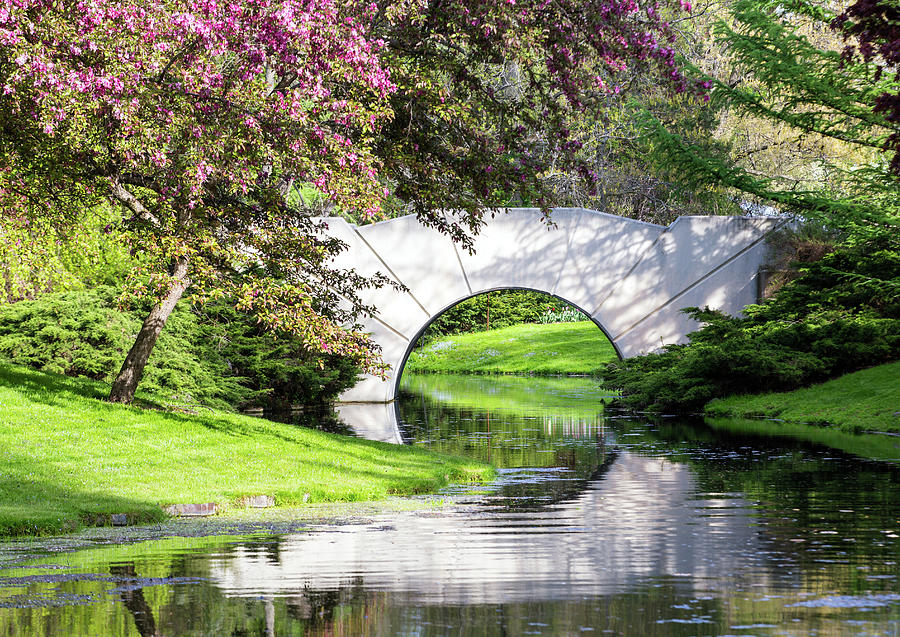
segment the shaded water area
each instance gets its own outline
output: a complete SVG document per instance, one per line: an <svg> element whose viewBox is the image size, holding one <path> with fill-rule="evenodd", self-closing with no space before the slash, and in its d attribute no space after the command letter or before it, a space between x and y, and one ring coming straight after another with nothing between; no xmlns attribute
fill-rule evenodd
<svg viewBox="0 0 900 637"><path fill-rule="evenodd" d="M104 534L89 535L71 545L48 540L0 547L0 635L580 635L900 635L900 469L896 463L868 461L806 442L749 435L668 418L657 424L604 410L603 391L593 380L504 377L409 376L396 410L400 433L409 443L486 460L499 467L499 480L473 493L459 486L442 495L451 504L373 515L350 524L316 524L308 529L250 534L166 538L114 543Z"/></svg>

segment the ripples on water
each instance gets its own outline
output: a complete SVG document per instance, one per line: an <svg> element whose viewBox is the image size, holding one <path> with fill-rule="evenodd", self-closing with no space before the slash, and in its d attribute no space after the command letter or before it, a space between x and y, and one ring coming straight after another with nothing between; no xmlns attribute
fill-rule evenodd
<svg viewBox="0 0 900 637"><path fill-rule="evenodd" d="M53 543L19 545L1 554L0 571L0 635L601 635L900 635L898 471L895 465L865 461L801 443L722 434L696 423L668 421L660 425L606 414L598 397L604 393L587 379L413 378L396 412L398 432L411 443L488 460L500 467L498 480L476 495L458 487L447 491L455 506L381 515L360 524L316 527L309 532L270 536L179 538L53 552ZM384 416L366 420L369 429Z"/></svg>

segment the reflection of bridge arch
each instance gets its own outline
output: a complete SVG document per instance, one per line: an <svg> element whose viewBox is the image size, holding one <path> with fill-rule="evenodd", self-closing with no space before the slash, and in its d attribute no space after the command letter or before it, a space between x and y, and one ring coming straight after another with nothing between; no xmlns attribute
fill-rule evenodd
<svg viewBox="0 0 900 637"><path fill-rule="evenodd" d="M345 401L391 401L394 397L403 362L416 338L441 312L467 298L496 289L521 288L548 293L581 308L606 333L621 356L629 357L680 341L698 325L678 311L685 306L708 306L734 314L757 299L757 275L766 255L765 235L779 223L777 219L714 216L682 217L666 227L584 209L556 209L553 214L554 227L543 226L537 209L512 209L488 222L475 242L475 254L468 254L443 235L420 225L413 215L357 228L338 218L328 219L330 233L350 246L334 263L366 275L381 272L406 285L408 292L382 289L363 294L363 300L379 309L366 325L392 369L385 381L369 376L340 397Z"/></svg>
<svg viewBox="0 0 900 637"><path fill-rule="evenodd" d="M481 505L440 510L399 512L361 524L342 525L281 538L277 560L240 546L210 563L208 578L226 595L247 597L293 595L306 590L333 590L353 585L398 594L398 604L490 605L584 599L647 590L647 586L667 581L687 597L729 586L765 585L771 591L774 585L767 574L778 571L772 564L761 569L760 560L785 559L765 549L751 503L739 498L697 498L701 492L690 466L657 456L642 456L623 449L596 479L588 482L570 499L562 500L543 513L488 514Z"/></svg>

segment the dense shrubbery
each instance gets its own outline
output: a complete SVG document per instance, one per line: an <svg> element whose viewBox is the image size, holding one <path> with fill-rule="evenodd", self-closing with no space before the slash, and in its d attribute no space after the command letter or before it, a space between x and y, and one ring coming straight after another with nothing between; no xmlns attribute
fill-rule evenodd
<svg viewBox="0 0 900 637"><path fill-rule="evenodd" d="M694 308L686 309L706 326L690 335L690 345L668 346L663 352L612 363L606 368L606 383L623 391L622 402L631 407L667 411L692 411L701 409L708 400L726 395L789 390L863 368L900 358L900 239L885 233L879 237L837 250L815 263L804 266L802 276L782 288L772 301L746 308L744 318L732 318L717 312Z"/></svg>
<svg viewBox="0 0 900 637"><path fill-rule="evenodd" d="M543 324L565 323L578 322L588 320L588 316L579 310L564 303L564 307L549 307L539 316L539 322Z"/></svg>
<svg viewBox="0 0 900 637"><path fill-rule="evenodd" d="M315 358L297 346L295 341L266 333L249 317L224 304L211 304L200 311L183 302L174 312L145 371L141 389L153 399L183 405L200 404L222 408L250 405L277 407L293 404L309 404L327 400L354 383L358 372L352 362L334 357L326 359L321 370ZM10 361L44 371L111 382L140 326L144 308L125 313L116 309L118 289L102 286L91 290L49 294L32 301L23 301L0 308L0 355Z"/></svg>
<svg viewBox="0 0 900 637"><path fill-rule="evenodd" d="M312 353L302 348L296 339L286 336L277 336L266 330L249 315L235 310L233 306L220 303L206 306L201 315L204 321L204 340L208 343L207 347L227 363L231 373L240 379L243 386L252 392L245 402L276 409L296 405L309 405L328 401L355 384L360 373L359 367L351 360L345 357Z"/></svg>
<svg viewBox="0 0 900 637"><path fill-rule="evenodd" d="M578 311L577 309L558 298L536 291L508 289L478 295L465 300L448 309L431 324L423 335L422 342L426 342L441 336L503 328L518 324L548 322L541 319L548 312ZM490 318L488 329L488 314Z"/></svg>

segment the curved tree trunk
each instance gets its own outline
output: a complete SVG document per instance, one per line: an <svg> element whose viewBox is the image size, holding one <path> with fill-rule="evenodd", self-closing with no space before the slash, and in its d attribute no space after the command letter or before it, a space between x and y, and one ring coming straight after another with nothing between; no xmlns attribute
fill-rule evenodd
<svg viewBox="0 0 900 637"><path fill-rule="evenodd" d="M110 402L131 403L152 351L161 332L172 311L191 281L187 278L188 262L186 258L181 257L176 260L172 274L173 284L167 296L153 308L141 327L136 339L112 385L111 391L108 399Z"/></svg>

